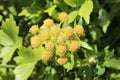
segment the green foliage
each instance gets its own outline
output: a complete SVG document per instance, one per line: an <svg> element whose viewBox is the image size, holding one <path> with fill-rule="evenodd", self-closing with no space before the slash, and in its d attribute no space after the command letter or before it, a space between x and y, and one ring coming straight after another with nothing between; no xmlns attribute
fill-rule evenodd
<svg viewBox="0 0 120 80"><path fill-rule="evenodd" d="M0 80L120 80L120 42L119 44L120 38L120 23L119 25L120 17L120 0L0 0ZM53 20L55 24L54 26L62 27L63 28L68 27L66 26L74 27L79 24L83 26L84 30L84 35L80 37L77 37L77 34L73 34L75 35L75 39L81 39L80 43L81 45L76 53L72 53L69 51L66 52L66 56L68 56L68 60L66 64L60 66L57 62L57 58L58 60L59 56L54 55L51 59L50 61L46 62L43 61L41 55L43 51L45 48L45 42L42 42L38 48L32 48L31 46L30 39L31 41L31 36L36 36L40 37L40 32L45 30L50 31L50 28L46 28L43 24L44 22L43 21L47 18L53 19ZM58 17L61 12L66 12L68 15L68 22L63 23L63 22L59 23L59 20L60 21ZM38 33L36 34L32 34L28 31L32 25L38 25L40 28ZM55 36L52 35L52 39L54 40ZM68 44L66 49L70 49L69 48ZM51 52L55 52L56 49L55 49ZM56 46L59 44L57 43L54 45ZM64 44L62 45L66 45L66 43Z"/></svg>
<svg viewBox="0 0 120 80"><path fill-rule="evenodd" d="M93 8L93 4L92 0L86 0L81 6L79 10L79 15L84 18L87 23L89 24L90 20L90 13L92 12Z"/></svg>
<svg viewBox="0 0 120 80"><path fill-rule="evenodd" d="M0 32L0 41L1 45L3 45L4 46L1 51L0 57L3 58L2 64L6 64L12 57L12 56L14 53L14 52L18 46L22 43L22 38L18 37L19 28L20 27L16 26L16 24L12 16L11 18L7 19L6 19L5 23L3 20L2 26Z"/></svg>

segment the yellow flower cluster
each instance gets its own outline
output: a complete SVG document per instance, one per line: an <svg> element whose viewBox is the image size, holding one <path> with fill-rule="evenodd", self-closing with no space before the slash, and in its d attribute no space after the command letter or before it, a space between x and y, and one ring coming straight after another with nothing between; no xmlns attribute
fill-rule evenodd
<svg viewBox="0 0 120 80"><path fill-rule="evenodd" d="M44 50L41 55L42 60L46 61L51 60L49 59L53 56L52 52L48 51L49 50Z"/></svg>
<svg viewBox="0 0 120 80"><path fill-rule="evenodd" d="M48 40L50 37L50 32L46 30L45 30L41 32L41 36L42 40Z"/></svg>
<svg viewBox="0 0 120 80"><path fill-rule="evenodd" d="M54 26L50 28L50 32L55 35L59 34L61 30L60 29L59 27Z"/></svg>
<svg viewBox="0 0 120 80"><path fill-rule="evenodd" d="M60 56L61 57L65 56L66 50L66 46L60 45L59 44L56 48L56 55Z"/></svg>
<svg viewBox="0 0 120 80"><path fill-rule="evenodd" d="M67 57L61 57L57 59L57 63L61 65L63 65L67 63L68 59Z"/></svg>
<svg viewBox="0 0 120 80"><path fill-rule="evenodd" d="M40 45L40 41L39 37L35 36L30 39L31 45L33 48L38 48Z"/></svg>
<svg viewBox="0 0 120 80"><path fill-rule="evenodd" d="M76 25L74 28L69 26L67 28L67 26L63 28L62 28L62 24L60 23L61 25L56 25L52 19L45 19L43 22L43 24L39 29L37 25L33 25L30 29L29 31L33 34L34 34L31 38L30 40L31 44L32 47L35 48L39 48L39 46L43 46L44 48L43 52L41 53L39 54L41 54L41 58L42 60L47 62L48 61L53 57L55 56L56 57L55 59L57 58L56 62L60 65L62 65L66 64L69 60L70 56L67 56L71 54L69 53L76 53L78 49L79 49L81 44L80 41L79 37L83 35L84 33L84 28L80 25ZM67 13L63 12L57 17L59 18L62 23L63 21L63 23L68 21L68 17ZM36 34L37 33L39 34Z"/></svg>
<svg viewBox="0 0 120 80"><path fill-rule="evenodd" d="M54 25L54 21L51 19L46 19L43 21L43 25L47 27L52 27Z"/></svg>
<svg viewBox="0 0 120 80"><path fill-rule="evenodd" d="M68 20L68 14L65 12L63 12L59 14L58 18L59 18L61 22L67 22Z"/></svg>
<svg viewBox="0 0 120 80"><path fill-rule="evenodd" d="M76 25L75 30L78 35L81 36L84 34L84 30L83 26L79 25Z"/></svg>
<svg viewBox="0 0 120 80"><path fill-rule="evenodd" d="M69 49L72 53L77 51L80 46L80 42L76 40L72 40L69 46Z"/></svg>
<svg viewBox="0 0 120 80"><path fill-rule="evenodd" d="M53 41L47 41L49 42L45 43L45 48L50 51L52 51L53 50L55 46Z"/></svg>
<svg viewBox="0 0 120 80"><path fill-rule="evenodd" d="M30 28L29 32L33 33L31 34L36 34L39 30L39 29L38 25L34 25Z"/></svg>
<svg viewBox="0 0 120 80"><path fill-rule="evenodd" d="M71 27L65 27L63 30L63 32L67 37L71 38L74 34L74 29Z"/></svg>

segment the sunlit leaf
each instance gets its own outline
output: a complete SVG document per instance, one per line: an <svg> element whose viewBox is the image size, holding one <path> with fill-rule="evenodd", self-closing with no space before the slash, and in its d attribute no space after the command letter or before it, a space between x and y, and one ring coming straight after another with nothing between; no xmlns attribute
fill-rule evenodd
<svg viewBox="0 0 120 80"><path fill-rule="evenodd" d="M25 16L30 18L30 19L35 17L39 17L40 13L41 15L41 10L38 9L40 8L33 6L32 7L28 7L23 9L19 14L19 16Z"/></svg>
<svg viewBox="0 0 120 80"><path fill-rule="evenodd" d="M70 62L68 62L62 66L65 66L63 67L67 69L68 72L69 70L73 69L74 65L74 55L72 54L70 54Z"/></svg>
<svg viewBox="0 0 120 80"><path fill-rule="evenodd" d="M3 20L2 27L1 28L3 32L7 34L13 41L15 41L18 35L19 29L19 28L16 24L15 19L14 21L13 17L9 17L11 18L7 18L4 23L4 21Z"/></svg>
<svg viewBox="0 0 120 80"><path fill-rule="evenodd" d="M120 70L120 60L115 59L113 58L114 59L105 60L104 65L105 66L109 68L113 68L119 70Z"/></svg>
<svg viewBox="0 0 120 80"><path fill-rule="evenodd" d="M52 15L54 11L57 6L56 5L52 6L43 12L46 12L50 15L48 16L52 16Z"/></svg>
<svg viewBox="0 0 120 80"><path fill-rule="evenodd" d="M90 47L88 43L84 42L83 43L82 41L81 46L89 50L93 50L92 47Z"/></svg>
<svg viewBox="0 0 120 80"><path fill-rule="evenodd" d="M102 75L104 74L105 70L105 68L100 66L101 65L96 65L97 71L97 75L101 76Z"/></svg>
<svg viewBox="0 0 120 80"><path fill-rule="evenodd" d="M0 57L4 58L3 59L3 60L2 64L6 64L10 59L11 61L11 58L16 48L17 47L4 47L1 52Z"/></svg>
<svg viewBox="0 0 120 80"><path fill-rule="evenodd" d="M73 11L68 15L69 21L68 19L68 23L70 23L74 21L78 14L78 11Z"/></svg>
<svg viewBox="0 0 120 80"><path fill-rule="evenodd" d="M79 10L79 15L84 18L84 19L87 23L88 25L90 21L90 15L93 9L93 4L92 0L86 0L81 6Z"/></svg>
<svg viewBox="0 0 120 80"><path fill-rule="evenodd" d="M15 80L27 80L30 75L32 72L36 63L37 62L32 62L34 63L28 63L19 65L15 68L14 72L16 76L15 75Z"/></svg>
<svg viewBox="0 0 120 80"><path fill-rule="evenodd" d="M11 17L6 19L6 20L2 22L2 24L0 32L0 44L3 46L0 56L2 59L3 57L2 64L6 64L10 59L11 61L12 55L13 55L15 50L16 50L16 48L22 44L22 38L20 37L18 37L19 27L17 26L15 21L12 16Z"/></svg>

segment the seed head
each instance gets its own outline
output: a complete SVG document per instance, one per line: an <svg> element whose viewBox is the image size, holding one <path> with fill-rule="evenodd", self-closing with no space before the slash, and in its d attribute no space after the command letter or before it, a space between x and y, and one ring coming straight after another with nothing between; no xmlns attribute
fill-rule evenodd
<svg viewBox="0 0 120 80"><path fill-rule="evenodd" d="M45 61L49 61L50 59L53 55L50 51L46 50L44 50L41 55L42 60Z"/></svg>
<svg viewBox="0 0 120 80"><path fill-rule="evenodd" d="M50 32L45 30L43 31L41 31L41 36L43 40L48 40L50 37Z"/></svg>
<svg viewBox="0 0 120 80"><path fill-rule="evenodd" d="M72 27L65 27L63 30L64 34L70 38L74 35L74 31Z"/></svg>
<svg viewBox="0 0 120 80"><path fill-rule="evenodd" d="M50 51L54 49L55 45L54 45L53 41L47 41L49 42L45 43L45 48Z"/></svg>
<svg viewBox="0 0 120 80"><path fill-rule="evenodd" d="M29 32L33 33L31 34L36 34L39 30L38 25L33 25L29 30Z"/></svg>
<svg viewBox="0 0 120 80"><path fill-rule="evenodd" d="M79 25L77 25L74 29L76 33L80 36L84 34L84 30L83 26Z"/></svg>
<svg viewBox="0 0 120 80"><path fill-rule="evenodd" d="M63 12L59 14L58 18L59 18L61 22L67 22L68 20L68 14L65 12Z"/></svg>
<svg viewBox="0 0 120 80"><path fill-rule="evenodd" d="M47 27L52 27L54 25L54 21L51 19L46 19L43 21L43 25Z"/></svg>
<svg viewBox="0 0 120 80"><path fill-rule="evenodd" d="M69 50L72 52L76 52L80 46L80 45L79 41L75 40L71 41L71 42L69 46Z"/></svg>
<svg viewBox="0 0 120 80"><path fill-rule="evenodd" d="M67 63L68 59L67 57L61 57L57 59L57 62L59 65L63 65Z"/></svg>
<svg viewBox="0 0 120 80"><path fill-rule="evenodd" d="M60 32L60 28L59 28L55 26L54 26L50 28L50 32L55 35L59 34Z"/></svg>
<svg viewBox="0 0 120 80"><path fill-rule="evenodd" d="M68 38L68 37L64 35L60 35L57 39L57 43L64 43Z"/></svg>
<svg viewBox="0 0 120 80"><path fill-rule="evenodd" d="M65 55L66 51L66 46L60 45L56 47L56 55L60 56L61 57Z"/></svg>
<svg viewBox="0 0 120 80"><path fill-rule="evenodd" d="M33 48L38 48L40 45L40 41L39 37L35 36L30 39L31 45Z"/></svg>

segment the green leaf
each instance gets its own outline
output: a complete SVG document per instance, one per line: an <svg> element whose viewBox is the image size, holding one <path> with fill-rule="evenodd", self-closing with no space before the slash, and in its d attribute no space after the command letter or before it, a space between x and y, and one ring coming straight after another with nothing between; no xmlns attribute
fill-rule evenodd
<svg viewBox="0 0 120 80"><path fill-rule="evenodd" d="M41 59L41 53L43 52L44 48L45 47L41 46L38 48L33 50L35 60L37 61Z"/></svg>
<svg viewBox="0 0 120 80"><path fill-rule="evenodd" d="M100 66L101 65L96 65L97 71L97 75L101 76L102 75L104 74L105 70L105 68Z"/></svg>
<svg viewBox="0 0 120 80"><path fill-rule="evenodd" d="M18 51L19 55L20 56L15 57L14 60L15 60L17 64L29 63L30 62L35 62L41 59L41 52L45 49L41 46L38 48L33 50L31 47L26 48L24 47L20 47L19 49L19 53Z"/></svg>
<svg viewBox="0 0 120 80"><path fill-rule="evenodd" d="M17 47L4 47L1 52L0 57L4 58L3 59L2 64L6 64L11 58L16 48Z"/></svg>
<svg viewBox="0 0 120 80"><path fill-rule="evenodd" d="M15 80L27 80L30 75L32 72L36 63L37 62L32 62L34 63L30 63L22 64L17 66L14 71L15 75Z"/></svg>
<svg viewBox="0 0 120 80"><path fill-rule="evenodd" d="M48 16L52 16L52 15L54 11L57 6L56 5L52 6L43 12L46 12L50 15Z"/></svg>
<svg viewBox="0 0 120 80"><path fill-rule="evenodd" d="M104 65L105 67L112 68L119 70L120 70L120 60L115 59L113 58L114 59L105 60Z"/></svg>
<svg viewBox="0 0 120 80"><path fill-rule="evenodd" d="M87 23L88 25L90 20L90 15L93 9L93 4L92 0L86 0L81 6L79 10L79 15L84 18L84 19Z"/></svg>
<svg viewBox="0 0 120 80"><path fill-rule="evenodd" d="M6 19L5 23L3 20L2 27L1 28L3 32L7 34L13 41L15 41L18 35L19 29L19 27L17 26L15 21L12 16L10 18Z"/></svg>
<svg viewBox="0 0 120 80"><path fill-rule="evenodd" d="M9 11L14 15L18 15L17 14L16 10L14 6L10 6L9 8L8 6Z"/></svg>
<svg viewBox="0 0 120 80"><path fill-rule="evenodd" d="M109 48L109 46L108 46L104 48L105 58L104 56L105 60L107 60L111 59L114 55L114 50L110 51Z"/></svg>
<svg viewBox="0 0 120 80"><path fill-rule="evenodd" d="M73 69L74 65L74 54L70 53L70 60L72 60L63 65L65 69L66 68L68 72L69 70Z"/></svg>
<svg viewBox="0 0 120 80"><path fill-rule="evenodd" d="M67 69L67 71L72 70L74 66L73 66L72 62L68 62L62 66L65 66L63 67Z"/></svg>
<svg viewBox="0 0 120 80"><path fill-rule="evenodd" d="M15 57L14 60L15 60L17 64L21 64L25 63L34 62L35 61L34 56L32 49L33 48L28 47L30 48L20 47L19 50L18 54L19 52L19 56Z"/></svg>
<svg viewBox="0 0 120 80"><path fill-rule="evenodd" d="M1 29L3 30L0 30L0 44L2 44L3 48L1 52L0 57L3 58L2 63L2 64L6 64L12 57L12 54L13 56L15 49L16 51L16 48L22 44L22 38L20 37L18 37L19 28L16 24L15 21L12 16L9 18L8 18L4 21L3 21Z"/></svg>
<svg viewBox="0 0 120 80"><path fill-rule="evenodd" d="M81 46L89 50L93 50L91 46L89 46L89 44L85 42L82 41Z"/></svg>
<svg viewBox="0 0 120 80"><path fill-rule="evenodd" d="M119 80L120 78L120 73L117 74L113 73L110 75L110 79L113 80Z"/></svg>
<svg viewBox="0 0 120 80"><path fill-rule="evenodd" d="M94 80L92 79L93 71L92 72L93 68L89 67L86 67L83 72L83 80Z"/></svg>
<svg viewBox="0 0 120 80"><path fill-rule="evenodd" d="M35 17L39 17L42 12L38 7L34 6L30 6L30 7L25 8L17 15L19 16L23 16L31 18L30 19Z"/></svg>
<svg viewBox="0 0 120 80"><path fill-rule="evenodd" d="M72 7L77 7L81 5L84 1L85 0L64 0L64 2L68 5Z"/></svg>
<svg viewBox="0 0 120 80"><path fill-rule="evenodd" d="M103 31L105 34L110 23L110 17L107 11L103 9L100 9L99 12L98 21L99 19L100 26L102 26Z"/></svg>
<svg viewBox="0 0 120 80"><path fill-rule="evenodd" d="M78 11L72 11L68 16L69 19L68 22L69 23L73 22L76 17L77 17L78 13Z"/></svg>
<svg viewBox="0 0 120 80"><path fill-rule="evenodd" d="M1 30L0 31L0 44L2 44L4 46L13 46L14 44L14 42L11 37Z"/></svg>
<svg viewBox="0 0 120 80"><path fill-rule="evenodd" d="M15 68L14 73L16 74L15 78L17 79L15 80L27 80L28 76L29 77L33 70L35 65L37 62L37 61L41 59L41 52L44 48L42 46L37 49L34 49L34 51L31 47L25 48L27 47L20 47L19 49L19 53L18 51L19 56L15 57L14 59L17 64L20 64Z"/></svg>

